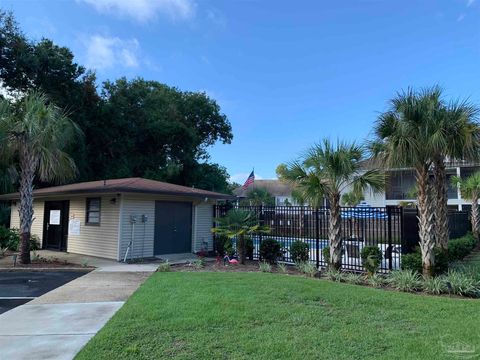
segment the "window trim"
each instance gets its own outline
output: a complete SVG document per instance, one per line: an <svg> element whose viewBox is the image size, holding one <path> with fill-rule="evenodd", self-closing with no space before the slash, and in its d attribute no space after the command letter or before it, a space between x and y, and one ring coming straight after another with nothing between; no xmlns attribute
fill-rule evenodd
<svg viewBox="0 0 480 360"><path fill-rule="evenodd" d="M85 225L90 226L100 226L101 222L101 197L88 197L90 198L86 198L85 215ZM98 200L99 204L98 211L93 211L89 210L89 205L92 200ZM98 222L89 222L89 213L92 212L98 212Z"/></svg>

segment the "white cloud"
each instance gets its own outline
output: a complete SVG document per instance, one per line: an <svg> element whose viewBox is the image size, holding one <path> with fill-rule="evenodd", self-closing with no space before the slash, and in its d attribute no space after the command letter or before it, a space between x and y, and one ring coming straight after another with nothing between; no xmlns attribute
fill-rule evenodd
<svg viewBox="0 0 480 360"><path fill-rule="evenodd" d="M119 66L127 68L134 68L139 66L138 53L140 48L139 43L135 38L128 40L123 40L117 37L111 37L99 35L93 35L84 41L86 48L86 63L87 67L96 69L98 70L111 68L115 66Z"/></svg>
<svg viewBox="0 0 480 360"><path fill-rule="evenodd" d="M476 0L467 0L467 7L470 7L475 1Z"/></svg>
<svg viewBox="0 0 480 360"><path fill-rule="evenodd" d="M457 18L457 22L460 22L464 20L465 16L465 14L461 13L463 14L460 14Z"/></svg>
<svg viewBox="0 0 480 360"><path fill-rule="evenodd" d="M182 20L187 20L191 18L195 15L195 3L191 0L77 0L77 2L83 2L93 6L95 10L103 14L113 14L122 17L129 17L139 22L147 22L155 19L159 13L169 16L173 20L181 19Z"/></svg>

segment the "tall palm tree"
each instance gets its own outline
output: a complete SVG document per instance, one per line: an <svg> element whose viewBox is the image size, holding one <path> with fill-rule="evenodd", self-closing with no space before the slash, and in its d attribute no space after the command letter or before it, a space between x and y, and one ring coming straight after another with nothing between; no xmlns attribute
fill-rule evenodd
<svg viewBox="0 0 480 360"><path fill-rule="evenodd" d="M31 227L33 220L33 184L36 176L42 181L61 181L73 177L76 170L75 165L71 157L67 154L63 150L76 135L81 134L79 128L57 107L48 101L46 96L37 92L30 92L16 103L11 103L5 100L0 100L0 150L3 156L13 162L18 161L20 205L19 209L21 242L20 249L20 261L25 264L30 263L30 253L29 244Z"/></svg>
<svg viewBox="0 0 480 360"><path fill-rule="evenodd" d="M236 239L236 243L237 251L241 264L245 264L246 252L246 237L256 233L269 233L269 228L262 226L254 213L246 210L234 208L228 211L226 215L215 219L216 227L211 229L212 232L219 235L225 236L231 239Z"/></svg>
<svg viewBox="0 0 480 360"><path fill-rule="evenodd" d="M425 276L430 276L433 272L435 261L434 251L435 243L435 186L430 174L437 148L431 136L436 128L433 120L436 110L435 99L439 96L437 87L417 92L410 89L405 92L400 93L390 101L390 110L380 115L374 127L375 140L371 144L371 149L376 158L381 161L386 168L401 168L410 167L414 168L417 185L417 203L418 209L420 246L422 254L423 272Z"/></svg>
<svg viewBox="0 0 480 360"><path fill-rule="evenodd" d="M433 159L433 169L436 194L436 210L435 214L436 226L436 242L444 251L448 251L448 241L449 235L447 201L448 203L446 172L445 162L450 159L455 160L468 160L473 161L478 160L480 152L480 131L476 120L478 113L478 108L465 101L458 101L445 105L437 97L432 105L433 109L433 117L432 117L434 132L431 138L435 152ZM439 95L441 90L436 90Z"/></svg>
<svg viewBox="0 0 480 360"><path fill-rule="evenodd" d="M452 186L459 186L462 196L462 198L471 200L471 218L472 232L475 238L479 240L480 232L480 218L479 205L478 203L480 199L480 171L475 172L475 173L464 179L456 176L451 178Z"/></svg>
<svg viewBox="0 0 480 360"><path fill-rule="evenodd" d="M384 174L378 170L372 170L362 171L361 164L365 152L363 148L353 143L349 144L339 141L333 145L328 139L324 139L322 143L314 145L298 160L287 165L280 174L281 179L291 182L304 199L312 206L322 206L324 197L329 200L330 206L329 236L330 254L330 265L337 269L341 268L341 214L340 201L341 193L347 189L353 188L354 192L362 192L369 187L376 191L383 189L385 181Z"/></svg>

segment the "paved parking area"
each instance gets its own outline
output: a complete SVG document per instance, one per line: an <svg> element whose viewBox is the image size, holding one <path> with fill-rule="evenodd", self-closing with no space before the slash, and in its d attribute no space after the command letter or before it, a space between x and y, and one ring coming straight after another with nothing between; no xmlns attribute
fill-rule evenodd
<svg viewBox="0 0 480 360"><path fill-rule="evenodd" d="M125 302L128 298L156 269L159 264L122 264L111 261L97 261L98 268L89 273L64 272L53 276L50 271L33 273L17 272L10 274L0 273L4 277L3 282L7 287L2 289L3 293L30 296L39 295L43 290L47 292L22 305L0 315L0 359L31 360L69 360L74 358L77 353L105 324ZM63 282L63 286L57 286Z"/></svg>
<svg viewBox="0 0 480 360"><path fill-rule="evenodd" d="M18 271L12 272L8 271L0 272L0 314L12 309L17 306L22 305L46 293L88 273L84 271L60 271Z"/></svg>

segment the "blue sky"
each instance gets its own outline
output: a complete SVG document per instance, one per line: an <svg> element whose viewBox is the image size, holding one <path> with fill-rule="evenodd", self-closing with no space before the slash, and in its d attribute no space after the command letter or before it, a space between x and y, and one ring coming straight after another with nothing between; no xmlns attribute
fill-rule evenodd
<svg viewBox="0 0 480 360"><path fill-rule="evenodd" d="M447 98L467 97L480 105L480 0L411 1L375 0L327 1L280 1L138 0L8 1L0 0L2 9L13 10L24 31L32 38L47 37L73 50L78 62L96 70L99 80L138 76L166 83L184 90L203 90L217 100L233 125L234 139L231 145L216 145L211 150L212 160L226 166L233 179L243 183L253 166L258 177L274 178L276 165L295 158L310 145L325 137L362 141L367 137L378 112L385 110L387 101L400 89L438 84L444 87Z"/></svg>

